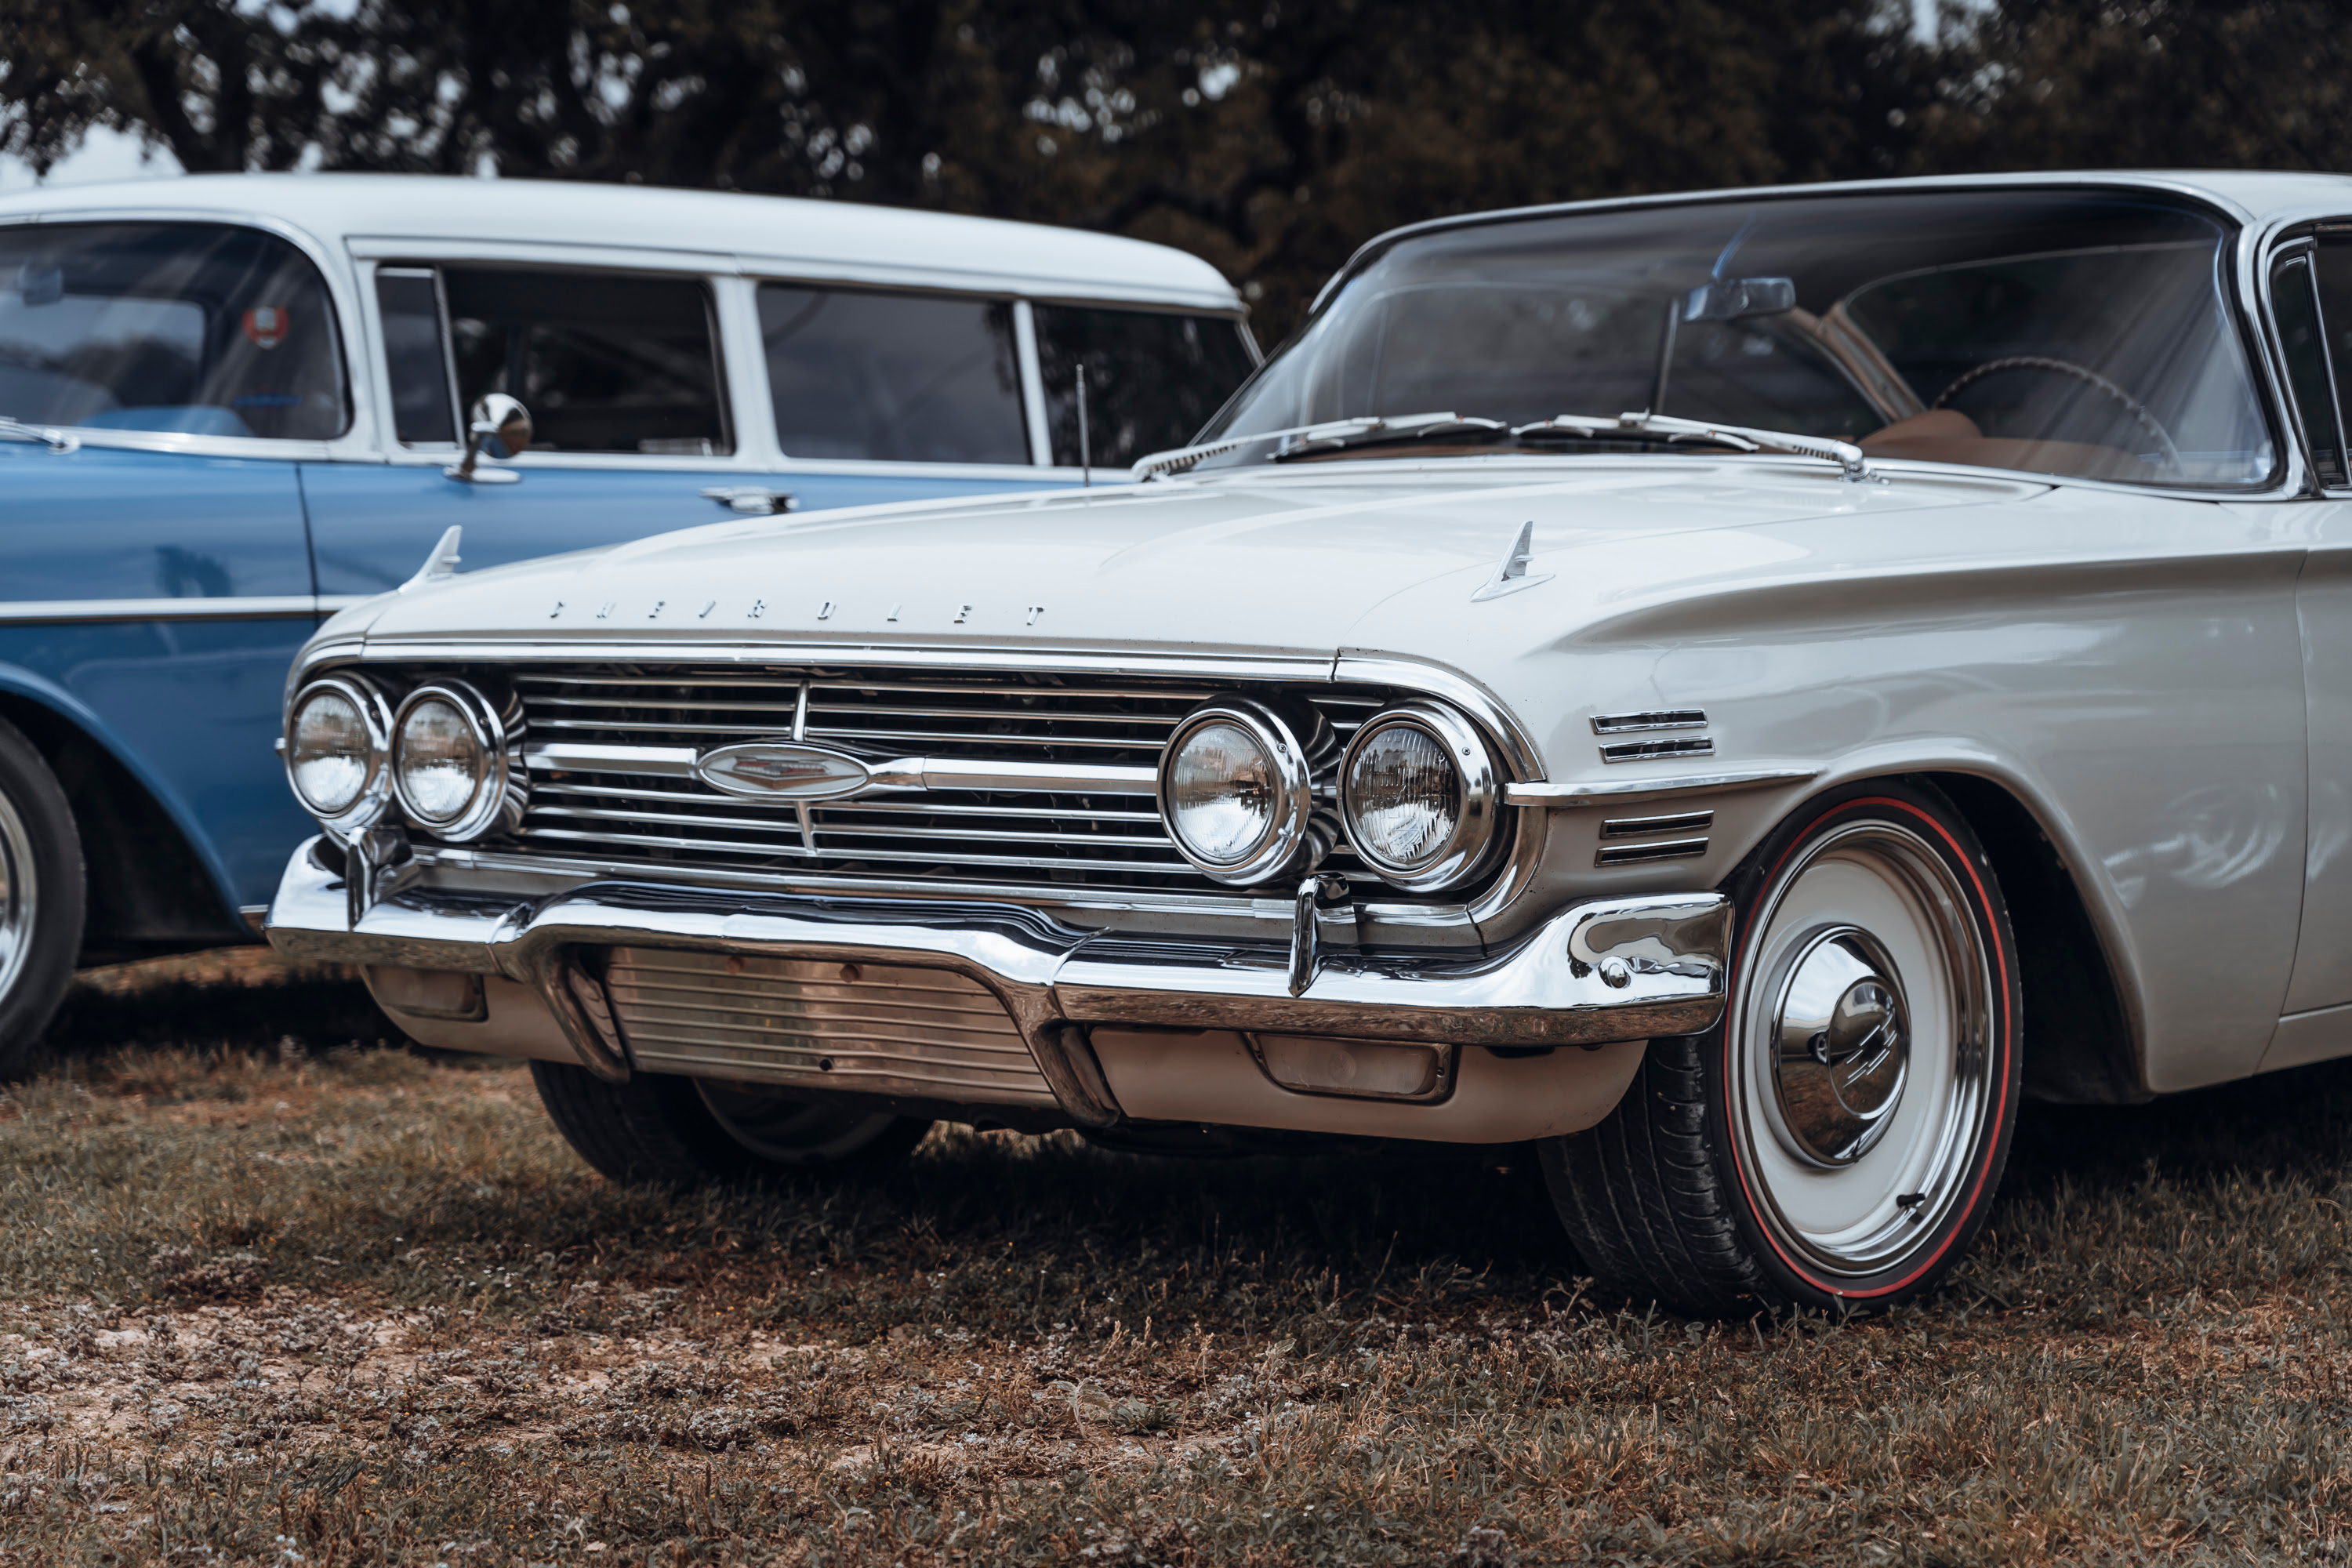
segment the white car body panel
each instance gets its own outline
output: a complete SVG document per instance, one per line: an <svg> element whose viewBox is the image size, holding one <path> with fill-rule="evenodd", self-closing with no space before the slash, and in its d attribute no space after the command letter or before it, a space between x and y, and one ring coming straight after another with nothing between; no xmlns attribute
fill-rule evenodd
<svg viewBox="0 0 2352 1568"><path fill-rule="evenodd" d="M723 523L598 552L481 574L362 605L324 628L308 660L559 647L591 659L646 648L755 660L761 647L884 649L949 661L1003 652L1094 658L1124 670L1177 669L1210 655L1329 672L1356 660L1412 659L1487 696L1525 740L1521 783L1662 784L1729 770L1789 773L1777 785L1676 795L1672 809L1714 813L1703 856L1601 868L1595 837L1609 807L1521 807L1543 820L1539 863L1500 905L1474 910L1481 940L1508 943L1576 900L1716 889L1805 797L1845 782L1926 773L1990 780L2029 813L2079 894L2130 1032L2138 1091L2172 1091L2352 1052L2352 503L2319 495L2310 463L2290 438L2266 489L2220 494L1883 460L1862 484L1805 458L1679 455L1357 458L1234 468L1097 490ZM2352 179L2313 175L2044 175L1839 188L2136 185L2194 195L2243 225L2235 258L2258 378L2276 407L2279 373L2258 286L2272 239L2296 222L2352 212ZM1702 708L1714 754L1610 765L1597 750L1596 714ZM1533 523L1529 587L1476 603L1522 525Z"/></svg>

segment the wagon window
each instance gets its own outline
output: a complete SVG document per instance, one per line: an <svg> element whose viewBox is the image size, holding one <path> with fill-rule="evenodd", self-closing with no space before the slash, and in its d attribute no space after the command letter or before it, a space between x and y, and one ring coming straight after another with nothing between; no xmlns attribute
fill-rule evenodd
<svg viewBox="0 0 2352 1568"><path fill-rule="evenodd" d="M1067 467L1080 462L1076 370L1087 367L1088 458L1097 466L1124 466L1147 453L1180 447L1202 427L1247 376L1254 365L1238 322L1221 318L1093 307L1040 305L1035 308L1039 357L1045 386L1053 461Z"/></svg>
<svg viewBox="0 0 2352 1568"><path fill-rule="evenodd" d="M30 423L192 435L327 439L341 435L350 424L346 382L332 300L316 268L292 244L258 230L226 225L117 223L0 226L0 415Z"/></svg>
<svg viewBox="0 0 2352 1568"><path fill-rule="evenodd" d="M443 272L461 405L467 407L486 393L503 392L520 398L534 416L534 449L706 457L731 450L719 390L720 377L709 293L698 280L569 272L450 268Z"/></svg>
<svg viewBox="0 0 2352 1568"><path fill-rule="evenodd" d="M791 458L1020 464L1031 461L1009 303L977 299L767 284L758 290L758 306L780 446Z"/></svg>
<svg viewBox="0 0 2352 1568"><path fill-rule="evenodd" d="M446 339L436 276L430 268L385 268L377 271L375 282L397 440L405 445L450 445L457 439L451 373L446 354Z"/></svg>
<svg viewBox="0 0 2352 1568"><path fill-rule="evenodd" d="M2315 470L2323 487L2341 488L2346 481L2342 431L2328 363L2328 343L2314 285L2312 256L2306 251L2284 258L2272 272L2272 304L2294 398L2297 405Z"/></svg>

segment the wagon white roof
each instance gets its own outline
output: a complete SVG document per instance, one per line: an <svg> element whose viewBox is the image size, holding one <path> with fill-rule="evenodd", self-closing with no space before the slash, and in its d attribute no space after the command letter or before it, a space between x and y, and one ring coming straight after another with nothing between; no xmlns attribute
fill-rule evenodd
<svg viewBox="0 0 2352 1568"><path fill-rule="evenodd" d="M1207 262L1172 247L1088 231L844 202L586 183L395 174L204 174L40 189L0 198L0 222L121 215L259 220L303 231L328 247L373 255L412 245L573 246L694 257L716 270L976 289L1036 297L1150 301L1235 313L1243 308L1231 284Z"/></svg>

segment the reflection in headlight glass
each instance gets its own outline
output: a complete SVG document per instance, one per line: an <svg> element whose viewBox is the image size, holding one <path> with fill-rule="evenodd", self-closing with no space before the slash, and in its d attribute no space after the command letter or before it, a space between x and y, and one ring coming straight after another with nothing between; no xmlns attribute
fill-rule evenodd
<svg viewBox="0 0 2352 1568"><path fill-rule="evenodd" d="M485 768L481 748L464 715L451 703L435 697L415 705L402 721L396 750L400 783L408 801L421 816L435 824L454 820L473 799Z"/></svg>
<svg viewBox="0 0 2352 1568"><path fill-rule="evenodd" d="M1231 722L1216 721L1201 725L1186 737L1170 766L1168 793L1173 828L1198 857L1217 866L1242 861L1263 844L1276 823L1277 788L1272 760L1249 731Z"/></svg>
<svg viewBox="0 0 2352 1568"><path fill-rule="evenodd" d="M364 717L354 701L331 688L308 696L296 711L288 742L289 768L297 791L307 806L319 815L333 816L356 804L367 784L372 763L370 741Z"/></svg>
<svg viewBox="0 0 2352 1568"><path fill-rule="evenodd" d="M1346 781L1349 827L1360 849L1393 866L1414 868L1440 853L1454 835L1461 812L1459 775L1441 742L1425 731L1405 724L1391 724L1376 731L1357 752Z"/></svg>

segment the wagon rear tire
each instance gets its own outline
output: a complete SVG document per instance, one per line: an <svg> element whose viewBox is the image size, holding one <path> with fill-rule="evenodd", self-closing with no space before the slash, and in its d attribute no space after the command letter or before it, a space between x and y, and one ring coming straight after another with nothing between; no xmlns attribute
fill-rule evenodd
<svg viewBox="0 0 2352 1568"><path fill-rule="evenodd" d="M682 1077L641 1073L622 1083L609 1082L575 1065L534 1061L531 1072L543 1105L566 1141L593 1168L615 1183L683 1189L790 1173L855 1174L877 1172L912 1150L931 1124L925 1121L793 1101L750 1086L707 1082Z"/></svg>
<svg viewBox="0 0 2352 1568"><path fill-rule="evenodd" d="M34 1047L57 1010L73 973L84 931L86 886L81 849L75 820L67 796L35 746L14 726L0 719L0 1082L21 1078L33 1059Z"/></svg>
<svg viewBox="0 0 2352 1568"><path fill-rule="evenodd" d="M1792 816L1728 880L1738 919L1724 1019L1706 1035L1653 1040L1633 1086L1610 1117L1589 1131L1547 1142L1540 1159L1557 1209L1604 1294L1700 1315L1788 1308L1840 1311L1885 1309L1931 1289L1964 1254L1983 1223L2011 1146L2020 1081L2018 960L2006 907L1980 846L1948 800L1925 785L1884 782L1836 791Z"/></svg>

